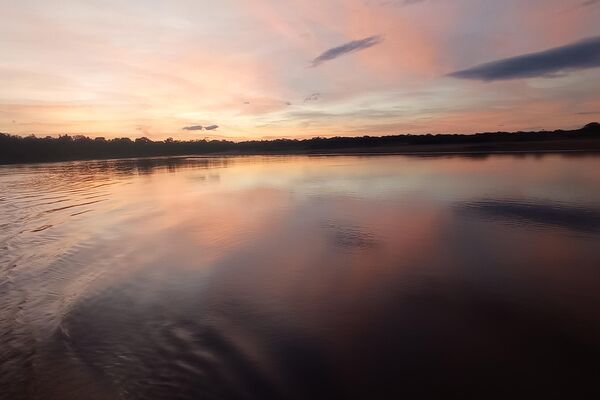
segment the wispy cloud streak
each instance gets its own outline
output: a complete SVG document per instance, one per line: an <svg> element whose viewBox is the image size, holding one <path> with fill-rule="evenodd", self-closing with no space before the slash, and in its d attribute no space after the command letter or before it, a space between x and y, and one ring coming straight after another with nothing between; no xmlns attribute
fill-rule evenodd
<svg viewBox="0 0 600 400"><path fill-rule="evenodd" d="M360 51L376 45L383 41L383 37L377 35L349 42L329 49L324 52L311 61L311 67L316 67L325 62L330 61L344 55Z"/></svg>
<svg viewBox="0 0 600 400"><path fill-rule="evenodd" d="M480 65L452 73L448 75L456 78L489 81L506 80L547 76L572 70L600 67L600 36L598 36L541 52L532 53L500 60Z"/></svg>
<svg viewBox="0 0 600 400"><path fill-rule="evenodd" d="M589 0L582 2L580 5L580 7L586 7L596 5L596 4L600 4L600 0Z"/></svg>
<svg viewBox="0 0 600 400"><path fill-rule="evenodd" d="M199 125L193 125L195 126L191 126L183 127L182 130L194 131L198 130L202 130L203 128L203 126Z"/></svg>
<svg viewBox="0 0 600 400"><path fill-rule="evenodd" d="M213 125L205 126L199 125L195 125L193 126L189 126L181 128L182 130L193 131L198 131L205 130L209 131L210 130L214 130L218 128L218 125Z"/></svg>

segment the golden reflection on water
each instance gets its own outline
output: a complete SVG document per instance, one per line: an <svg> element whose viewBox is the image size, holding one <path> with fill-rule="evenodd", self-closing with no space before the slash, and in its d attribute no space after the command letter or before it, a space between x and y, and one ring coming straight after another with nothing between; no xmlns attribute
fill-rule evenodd
<svg viewBox="0 0 600 400"><path fill-rule="evenodd" d="M399 395L433 394L453 390L482 395L486 390L468 384L474 373L491 388L510 376L521 390L538 390L549 374L565 374L561 368L549 369L542 354L554 340L570 342L552 356L564 362L578 362L581 367L598 354L600 287L597 271L600 260L600 157L551 156L427 157L380 156L284 157L167 158L78 162L0 167L0 285L3 302L0 308L0 345L10 350L1 355L0 384L12 398L80 398L85 391L92 398L169 398L167 388L179 391L181 399L212 395L220 398L349 397L381 394L402 375L408 380L391 391ZM420 384L434 381L429 392Z"/></svg>

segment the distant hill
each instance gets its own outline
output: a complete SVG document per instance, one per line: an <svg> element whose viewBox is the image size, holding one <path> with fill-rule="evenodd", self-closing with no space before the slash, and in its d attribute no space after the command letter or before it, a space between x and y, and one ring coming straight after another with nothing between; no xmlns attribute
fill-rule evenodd
<svg viewBox="0 0 600 400"><path fill-rule="evenodd" d="M532 132L491 132L468 135L464 134L406 135L317 138L299 140L295 139L260 140L237 142L222 140L202 140L182 141L170 139L162 141L153 141L145 137L132 140L128 138L105 139L101 137L91 138L79 135L74 136L64 135L57 138L49 137L40 138L33 135L25 137L0 133L0 164L115 158L161 156L225 154L311 154L334 153L448 153L535 152L539 151L552 152L577 151L600 152L600 123L592 122L580 129L567 131L563 130Z"/></svg>

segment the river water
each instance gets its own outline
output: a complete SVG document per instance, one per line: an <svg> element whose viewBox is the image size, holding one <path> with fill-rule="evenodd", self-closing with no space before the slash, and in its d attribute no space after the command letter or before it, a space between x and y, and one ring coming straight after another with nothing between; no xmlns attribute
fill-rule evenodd
<svg viewBox="0 0 600 400"><path fill-rule="evenodd" d="M93 161L0 166L0 399L334 399L443 398L447 399L590 398L600 395L600 156L573 155L494 155L486 156L363 156L193 157Z"/></svg>

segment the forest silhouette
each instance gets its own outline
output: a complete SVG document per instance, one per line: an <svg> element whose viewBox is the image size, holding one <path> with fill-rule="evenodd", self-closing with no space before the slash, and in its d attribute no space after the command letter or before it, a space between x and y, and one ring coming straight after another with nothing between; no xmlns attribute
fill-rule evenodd
<svg viewBox="0 0 600 400"><path fill-rule="evenodd" d="M244 155L261 154L373 153L429 153L452 152L569 151L600 151L600 123L592 122L580 129L530 132L491 132L472 134L434 134L416 135L408 134L384 136L341 137L300 139L253 140L237 142L225 140L191 140L183 141L170 138L158 141L143 137L132 140L128 138L107 139L103 137L92 138L81 135L62 135L55 137L20 136L0 133L0 164L19 163L138 157L224 154L240 154Z"/></svg>

